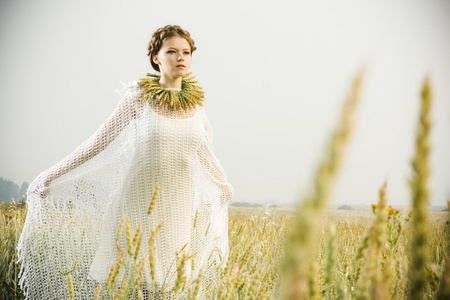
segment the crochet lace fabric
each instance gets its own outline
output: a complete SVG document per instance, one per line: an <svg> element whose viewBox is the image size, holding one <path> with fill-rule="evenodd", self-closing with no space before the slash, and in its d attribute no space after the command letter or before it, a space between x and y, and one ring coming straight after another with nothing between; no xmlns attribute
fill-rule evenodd
<svg viewBox="0 0 450 300"><path fill-rule="evenodd" d="M18 244L18 260L21 264L19 284L28 299L69 299L67 272L75 268L72 274L74 285L75 299L92 299L99 283L104 286L113 264L117 263L120 248L127 250L127 241L125 233L120 234L116 247L116 234L124 214L128 216L133 234L141 224L142 241L137 261L141 261L145 256L149 257L151 230L164 221L155 239L154 267L153 271L158 290L153 292L164 293L172 289L177 277L177 266L176 255L184 246L184 251L193 257L187 260L185 268L188 282L196 280L201 269L206 269L202 280L201 291L213 280L219 266L224 267L228 257L228 203L231 199L233 191L219 161L213 153L211 128L202 106L184 111L175 111L158 106L153 102L143 101L141 91L137 82L131 82L118 92L121 96L120 102L112 114L93 135L62 161L39 175L31 184L27 193L28 214ZM147 291L152 292L151 267L148 258L144 267L142 283ZM151 213L147 214L156 184L159 184L159 194ZM126 268L122 267L116 281L121 282L127 277ZM124 266L131 261L131 255L126 254ZM47 184L49 193L45 196L38 194L44 191Z"/></svg>

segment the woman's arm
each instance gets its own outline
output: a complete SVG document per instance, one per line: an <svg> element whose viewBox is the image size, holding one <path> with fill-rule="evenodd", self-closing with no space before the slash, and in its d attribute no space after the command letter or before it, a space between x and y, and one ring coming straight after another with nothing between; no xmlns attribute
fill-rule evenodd
<svg viewBox="0 0 450 300"><path fill-rule="evenodd" d="M133 93L128 93L123 96L115 110L101 126L96 131L91 137L84 142L65 158L61 161L49 169L39 175L37 185L31 192L39 193L41 197L45 197L49 192L48 188L51 182L57 178L76 168L85 162L89 160L98 154L106 148L121 132L128 125L132 119L137 117L142 111L143 105L142 101L136 100L136 91Z"/></svg>
<svg viewBox="0 0 450 300"><path fill-rule="evenodd" d="M226 206L230 201L233 195L233 189L230 183L228 183L226 175L219 161L213 152L212 137L212 129L210 124L206 116L203 111L204 116L205 134L205 141L202 146L199 150L199 156L201 165L203 166L213 181L217 184L221 191L220 202L221 206Z"/></svg>

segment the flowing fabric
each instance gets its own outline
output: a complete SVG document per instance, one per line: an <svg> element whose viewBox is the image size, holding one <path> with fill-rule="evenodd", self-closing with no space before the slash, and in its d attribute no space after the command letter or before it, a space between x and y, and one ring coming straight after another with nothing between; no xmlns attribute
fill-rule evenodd
<svg viewBox="0 0 450 300"><path fill-rule="evenodd" d="M28 212L17 250L21 267L19 284L28 299L68 299L69 295L66 272L72 271L76 260L75 270L71 273L74 281L75 299L92 299L98 283L105 283L112 265L117 262L119 251L116 245L116 234L123 216L128 215L133 234L140 223L143 238L137 261L148 255L150 250L147 242L151 236L151 229L164 222L155 239L154 271L156 284L164 292L173 288L176 278L176 254L183 248L193 257L186 262L186 274L189 283L197 279L200 269L207 269L202 280L202 288L209 284L217 274L217 268L225 266L228 256L228 203L231 199L233 191L220 163L213 153L211 127L202 106L197 105L195 109L182 113L178 111L165 111L143 100L137 82L131 82L118 92L122 97L116 109L94 134L67 157L53 167L42 173L32 182L27 193ZM151 266L147 261L143 274L143 281L148 291L152 290ZM148 215L148 209L157 183L160 187L154 208ZM50 177L49 194L44 197L33 191L43 191ZM127 249L127 241L123 233L117 243L122 249ZM119 283L127 276L123 267L118 276Z"/></svg>

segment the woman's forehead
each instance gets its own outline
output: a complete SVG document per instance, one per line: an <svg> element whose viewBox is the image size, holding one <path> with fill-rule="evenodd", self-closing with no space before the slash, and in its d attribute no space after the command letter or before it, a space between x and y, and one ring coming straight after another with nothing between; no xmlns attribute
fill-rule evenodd
<svg viewBox="0 0 450 300"><path fill-rule="evenodd" d="M190 46L186 39L176 36L175 37L171 37L164 40L163 43L163 47L184 48L190 48Z"/></svg>

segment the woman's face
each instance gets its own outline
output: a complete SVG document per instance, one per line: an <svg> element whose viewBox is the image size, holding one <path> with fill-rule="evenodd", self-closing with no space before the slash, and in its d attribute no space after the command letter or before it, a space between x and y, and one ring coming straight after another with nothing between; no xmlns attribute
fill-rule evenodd
<svg viewBox="0 0 450 300"><path fill-rule="evenodd" d="M188 71L190 66L191 58L191 51L190 46L186 39L179 37L172 37L164 40L161 48L157 54L153 58L154 62L159 65L160 71L164 76L168 76L174 78L184 76Z"/></svg>

